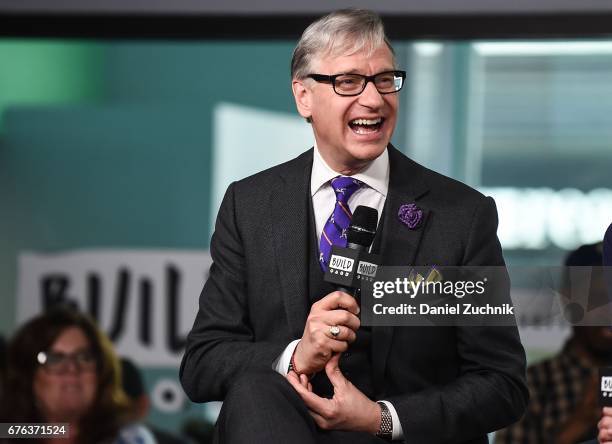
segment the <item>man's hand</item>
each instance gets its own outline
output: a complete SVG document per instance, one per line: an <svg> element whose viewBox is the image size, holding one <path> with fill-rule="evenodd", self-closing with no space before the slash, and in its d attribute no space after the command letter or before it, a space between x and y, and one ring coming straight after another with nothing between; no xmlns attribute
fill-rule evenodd
<svg viewBox="0 0 612 444"><path fill-rule="evenodd" d="M598 425L599 432L598 437L600 444L612 444L612 407L603 407L603 416Z"/></svg>
<svg viewBox="0 0 612 444"><path fill-rule="evenodd" d="M381 408L377 403L369 399L344 377L338 366L340 355L336 354L326 363L325 370L328 377L334 388L334 395L332 399L322 398L312 392L310 384L303 378L291 371L287 376L288 380L304 401L317 425L323 430L335 430L358 431L375 434L380 430Z"/></svg>
<svg viewBox="0 0 612 444"><path fill-rule="evenodd" d="M359 309L357 302L352 296L336 290L312 305L304 330L303 335L295 350L294 359L295 365L299 372L305 374L313 374L323 369L333 354L346 351L349 344L355 341L356 333L361 323L357 316ZM341 330L335 338L330 331L330 326L338 326Z"/></svg>

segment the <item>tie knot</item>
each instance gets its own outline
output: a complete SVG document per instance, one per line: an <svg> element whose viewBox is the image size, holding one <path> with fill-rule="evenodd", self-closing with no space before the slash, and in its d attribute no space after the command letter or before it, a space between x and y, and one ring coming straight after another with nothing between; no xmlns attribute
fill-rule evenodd
<svg viewBox="0 0 612 444"><path fill-rule="evenodd" d="M356 179L350 177L344 176L338 176L331 180L331 184L333 188L336 195L336 199L341 202L346 203L353 193L359 189L363 184L362 182Z"/></svg>

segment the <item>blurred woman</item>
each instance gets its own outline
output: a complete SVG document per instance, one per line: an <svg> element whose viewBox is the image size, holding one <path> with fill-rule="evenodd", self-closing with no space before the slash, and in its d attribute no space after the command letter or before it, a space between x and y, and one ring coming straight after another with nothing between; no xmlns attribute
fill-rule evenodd
<svg viewBox="0 0 612 444"><path fill-rule="evenodd" d="M69 423L69 438L56 439L63 444L80 443L124 443L128 442L149 443L154 442L150 433L142 426L130 425L133 415L129 400L121 389L120 370L119 362L108 339L100 332L89 318L71 309L55 309L30 321L18 330L8 347L8 359L6 397L0 407L3 422L20 423ZM40 438L32 441L40 443ZM55 441L51 437L47 442Z"/></svg>

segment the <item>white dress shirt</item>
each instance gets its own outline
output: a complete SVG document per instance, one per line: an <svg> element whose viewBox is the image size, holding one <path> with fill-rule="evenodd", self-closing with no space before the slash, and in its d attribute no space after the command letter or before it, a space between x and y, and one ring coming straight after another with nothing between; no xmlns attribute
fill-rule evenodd
<svg viewBox="0 0 612 444"><path fill-rule="evenodd" d="M379 222L387 195L389 183L389 161L388 152L386 148L383 153L369 164L363 171L352 176L352 177L366 184L353 193L347 203L352 213L358 205L364 205L377 209ZM320 239L325 224L334 209L336 201L336 196L330 181L341 174L332 169L321 156L315 144L311 177L311 195L316 227L317 239ZM288 344L285 350L274 363L274 369L282 375L287 375L290 360L299 341L299 338ZM403 433L396 410L390 402L382 401L388 406L393 422L393 429L392 440L403 439Z"/></svg>
<svg viewBox="0 0 612 444"><path fill-rule="evenodd" d="M368 206L377 209L379 222L387 194L389 181L389 166L388 151L386 150L361 172L351 176L365 184L353 193L348 202L352 214L358 205ZM323 229L335 206L336 196L330 181L341 174L328 167L315 145L311 182L311 194L316 225L317 239L320 239Z"/></svg>

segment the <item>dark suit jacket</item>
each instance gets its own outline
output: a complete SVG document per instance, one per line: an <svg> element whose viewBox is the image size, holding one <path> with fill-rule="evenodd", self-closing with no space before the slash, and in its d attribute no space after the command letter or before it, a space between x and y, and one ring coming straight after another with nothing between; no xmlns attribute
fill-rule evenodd
<svg viewBox="0 0 612 444"><path fill-rule="evenodd" d="M184 390L193 401L200 402L223 399L233 381L253 369L270 368L290 341L301 337L308 313L308 214L310 202L310 178L313 156L312 149L295 159L230 185L220 208L210 250L214 262L200 298L199 311L188 339L180 373ZM503 427L519 419L529 399L525 382L525 356L515 327L372 327L373 381L377 398L392 402L398 413L405 437L411 443L443 443L486 442L486 433ZM497 233L497 215L494 201L463 184L424 168L390 147L390 184L381 221L382 238L381 251L384 265L504 265ZM424 211L424 222L418 230L410 230L396 219L399 206L415 201Z"/></svg>
<svg viewBox="0 0 612 444"><path fill-rule="evenodd" d="M612 301L612 223L606 231L603 243L603 258L604 274L607 286L608 298Z"/></svg>
<svg viewBox="0 0 612 444"><path fill-rule="evenodd" d="M603 243L603 266L612 266L612 223L606 231Z"/></svg>

